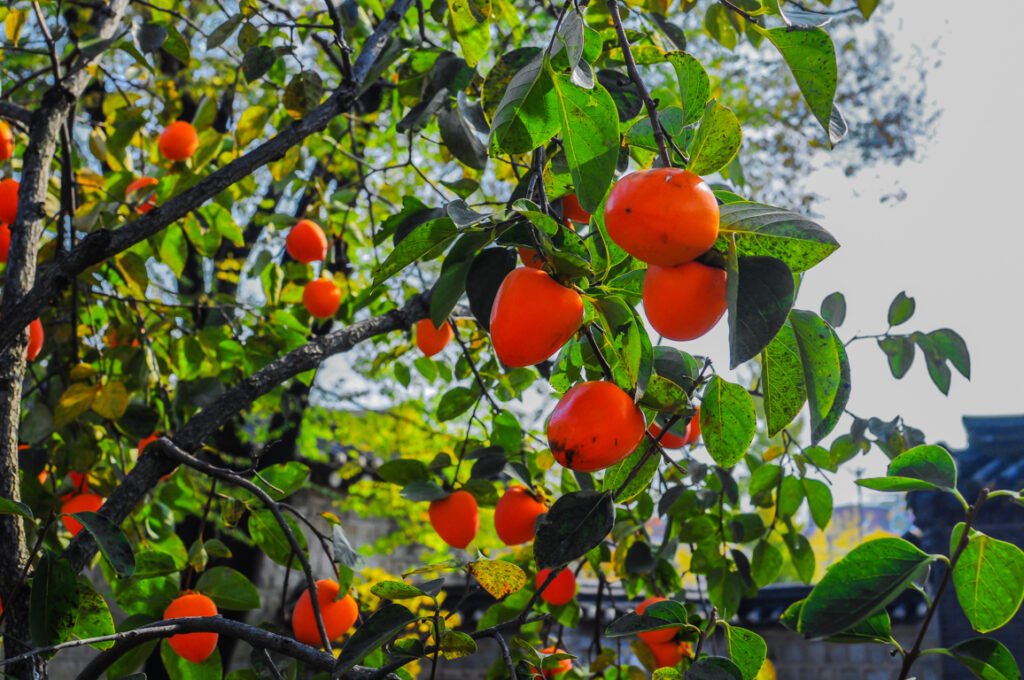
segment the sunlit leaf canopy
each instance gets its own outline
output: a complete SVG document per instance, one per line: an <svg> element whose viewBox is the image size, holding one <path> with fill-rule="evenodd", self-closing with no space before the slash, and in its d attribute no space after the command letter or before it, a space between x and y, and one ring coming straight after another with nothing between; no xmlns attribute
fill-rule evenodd
<svg viewBox="0 0 1024 680"><path fill-rule="evenodd" d="M841 88L844 62L858 80L872 74L857 39L876 2L836 9L831 3L602 1L556 5L501 0L292 3L162 2L94 4L13 3L5 9L0 114L14 129L12 157L2 167L32 200L12 220L4 299L4 393L21 395L6 411L6 465L0 507L3 531L19 543L0 566L12 626L38 647L98 636L144 627L189 588L229 611L260 609L272 632L220 622L216 632L289 657L288 623L250 582L257 558L287 567L308 598L315 577L329 576L359 595L364 617L337 657L308 648L289 656L339 677L413 677L402 661L470 655L481 637L500 639L510 623L521 628L491 672L546 670L570 657L549 645L554 626L580 623L579 603L550 603L537 570L568 568L629 598L684 595L695 584L714 610L668 602L609 628L607 636L657 631L674 622L675 665L697 677L755 677L766 657L757 633L726 624L743 599L780 579L815 582L825 568L810 539L830 524L833 502L827 474L875 446L894 459L889 476L871 488L896 491L907 477L962 498L952 484L907 469L925 435L902 421L846 413L853 378L840 328L846 304L838 293L817 311L793 308L801 277L817 275L841 241L805 210L811 199L787 182L851 131L841 107L871 98ZM612 238L604 210L610 188L626 174L668 164L705 176L720 207L719 237L699 261L727 273L730 366L718 366L658 337L639 306L647 267ZM884 607L937 558L883 537L831 572L789 619L802 634L890 640ZM583 328L538 365L504 366L489 337L496 291L507 273L531 252L552 279L581 293ZM543 427L558 397L579 383L602 380L624 389L654 428L621 460L594 473L558 465ZM901 293L878 340L896 379L906 374L917 346L936 387L948 393L954 371L969 378L971 362L962 338L952 330L894 332L914 314L914 300ZM453 550L431 529L433 506L467 492L482 512L468 552ZM444 582L471 576L495 599L474 630L440 616ZM545 509L526 541L509 541L498 515L512 485ZM319 223L329 243L322 261L300 263L284 243L302 218ZM183 660L172 638L156 654L173 677L221 677L220 651L198 665ZM177 120L191 122L199 138L185 160L169 161L160 133ZM406 580L364 567L364 559L421 546ZM1019 606L1022 579L985 563L995 574L988 585L955 576L957 590L997 588ZM310 315L307 285L322 278L334 283L341 303L334 313ZM16 331L38 315L46 332L42 352L25 366ZM454 326L454 340L429 357L411 325ZM359 516L388 527L375 541L352 544L344 526ZM134 671L157 648L157 637L116 660L114 677ZM289 505L312 487L331 504L319 517ZM999 627L1016 609L970 612L979 632ZM980 564L985 535L970 533L953 557ZM866 569L884 586L870 598L843 581ZM109 594L76 577L96 553ZM700 653L715 626L727 634L729 658ZM637 641L625 663L657 666L655 648ZM596 628L588 662L615 661ZM854 123L848 145L870 160L873 146ZM57 519L69 496L97 502ZM323 553L334 574L313 574L310 556ZM920 101L893 110L920 123ZM982 645L950 652L976 664ZM59 78L75 102L64 119ZM573 218L564 199L573 196L588 216ZM31 597L19 591L31 566Z"/></svg>

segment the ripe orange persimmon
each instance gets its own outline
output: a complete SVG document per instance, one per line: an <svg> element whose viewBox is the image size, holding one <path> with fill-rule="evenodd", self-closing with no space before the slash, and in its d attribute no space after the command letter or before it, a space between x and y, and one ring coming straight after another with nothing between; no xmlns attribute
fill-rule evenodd
<svg viewBox="0 0 1024 680"><path fill-rule="evenodd" d="M316 581L316 594L327 635L333 641L343 636L352 626L358 618L358 607L353 597L347 594L342 598L338 599L340 585L336 581L325 579ZM292 612L292 627L295 638L302 643L319 648L322 642L308 589L302 592Z"/></svg>
<svg viewBox="0 0 1024 680"><path fill-rule="evenodd" d="M19 181L10 178L0 181L0 221L9 225L14 224L18 206L18 193L20 185Z"/></svg>
<svg viewBox="0 0 1024 680"><path fill-rule="evenodd" d="M585 210L581 206L575 194L568 194L562 197L562 203L563 215L566 219L571 221L585 224L589 223L591 215Z"/></svg>
<svg viewBox="0 0 1024 680"><path fill-rule="evenodd" d="M323 230L317 223L307 219L301 219L291 229L286 239L286 250L291 257L299 262L308 263L324 260L327 254L328 246L328 240Z"/></svg>
<svg viewBox="0 0 1024 680"><path fill-rule="evenodd" d="M541 594L541 598L549 604L556 606L565 605L575 597L577 589L577 582L574 574L569 568L563 568ZM548 579L552 569L542 569L535 576L535 587L539 589Z"/></svg>
<svg viewBox="0 0 1024 680"><path fill-rule="evenodd" d="M670 640L666 642L654 643L647 643L651 651L655 661L655 668L674 668L681 662L684 657L689 655L690 644L686 642L678 642L674 640Z"/></svg>
<svg viewBox="0 0 1024 680"><path fill-rule="evenodd" d="M454 332L449 322L445 321L440 327L435 327L431 319L422 319L415 324L415 341L418 348L428 357L434 356L441 351L454 338Z"/></svg>
<svg viewBox="0 0 1024 680"><path fill-rule="evenodd" d="M9 228L6 223L0 222L0 263L6 263L8 260L10 245L11 234Z"/></svg>
<svg viewBox="0 0 1024 680"><path fill-rule="evenodd" d="M0 161L4 161L10 159L13 155L15 144L14 136L10 127L5 121L0 121Z"/></svg>
<svg viewBox="0 0 1024 680"><path fill-rule="evenodd" d="M663 629L641 632L637 635L653 649L653 645L663 644L672 640L677 634L678 628L667 628ZM666 601L667 597L649 597L636 607L637 614L643 614L649 606L658 602Z"/></svg>
<svg viewBox="0 0 1024 680"><path fill-rule="evenodd" d="M82 527L81 523L69 515L76 513L85 511L94 512L98 511L104 502L104 498L92 493L86 492L72 495L65 497L62 505L61 512L64 516L62 520L64 526L73 538L81 531Z"/></svg>
<svg viewBox="0 0 1024 680"><path fill-rule="evenodd" d="M192 124L186 121L178 120L167 126L160 136L158 142L159 151L164 158L173 161L183 161L192 156L198 148L199 142L198 134Z"/></svg>
<svg viewBox="0 0 1024 680"><path fill-rule="evenodd" d="M37 318L30 323L29 328L29 340L26 349L26 360L33 361L40 353L43 345L45 336L43 327L40 320Z"/></svg>
<svg viewBox="0 0 1024 680"><path fill-rule="evenodd" d="M137 202L145 196L145 200L139 202L135 209L135 213L144 214L156 207L156 197L154 191L144 191L148 188L157 186L159 182L156 178L148 176L144 176L135 180L128 185L125 190L125 197L127 202L133 200ZM139 192L138 194L133 196L134 192Z"/></svg>
<svg viewBox="0 0 1024 680"><path fill-rule="evenodd" d="M622 178L612 189L606 201L604 215L607 231L614 242L639 260L663 266L672 266L691 261L712 247L717 237L719 228L719 208L713 192L699 176L688 171L674 168L656 168L631 173Z"/></svg>
<svg viewBox="0 0 1024 680"><path fill-rule="evenodd" d="M494 518L495 528L499 538L508 546L527 543L534 538L537 518L546 513L548 509L544 504L528 492L526 488L518 485L514 485L509 487L495 506Z"/></svg>
<svg viewBox="0 0 1024 680"><path fill-rule="evenodd" d="M320 319L330 318L336 313L340 306L342 297L340 289L331 278L322 277L306 284L303 291L302 300L307 311L313 316Z"/></svg>
<svg viewBox="0 0 1024 680"><path fill-rule="evenodd" d="M662 447L666 449L679 449L686 445L687 441L688 427L682 436L670 431L663 435L659 441ZM648 432L655 438L661 433L662 429L658 423L652 422L648 428Z"/></svg>
<svg viewBox="0 0 1024 680"><path fill-rule="evenodd" d="M548 680L559 677L572 669L572 659L562 659L554 666L550 668L542 668L541 673L544 679ZM564 650L558 649L554 646L539 650L541 654L547 655L568 653Z"/></svg>
<svg viewBox="0 0 1024 680"><path fill-rule="evenodd" d="M431 501L428 512L431 523L438 535L449 545L454 548L463 549L475 538L479 528L479 514L477 501L471 493L463 490L452 492L447 498Z"/></svg>
<svg viewBox="0 0 1024 680"><path fill-rule="evenodd" d="M500 286L491 311L490 328L492 343L498 358L508 367L526 367L545 361L558 351L576 332L582 323L584 310L582 298L576 291L561 285L541 270L519 267L508 274Z"/></svg>
<svg viewBox="0 0 1024 680"><path fill-rule="evenodd" d="M563 466L580 472L591 472L607 468L626 458L641 441L646 426L644 416L631 397L614 383L602 381L591 381L578 384L565 393L556 406L549 420L547 428L548 443L554 457Z"/></svg>
<svg viewBox="0 0 1024 680"><path fill-rule="evenodd" d="M215 650L219 636L215 633L188 633L171 636L168 641L172 649L181 657L193 663L203 663ZM215 603L208 597L199 593L191 592L185 592L171 602L164 612L163 620L190 617L215 617L219 613Z"/></svg>
<svg viewBox="0 0 1024 680"><path fill-rule="evenodd" d="M645 276L643 290L643 299L646 315L653 328L664 337L674 340L691 340L701 337L715 326L727 310L726 285L726 271L696 262L690 262L673 267L650 266Z"/></svg>

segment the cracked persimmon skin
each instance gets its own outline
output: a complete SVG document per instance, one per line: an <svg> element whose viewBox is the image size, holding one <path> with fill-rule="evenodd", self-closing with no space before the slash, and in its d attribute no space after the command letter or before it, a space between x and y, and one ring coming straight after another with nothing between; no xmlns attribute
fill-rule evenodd
<svg viewBox="0 0 1024 680"><path fill-rule="evenodd" d="M525 367L540 363L550 358L577 332L583 320L584 308L581 296L574 290L561 285L543 271L520 266L508 274L503 281L495 298L490 317L490 333L495 352L502 363L509 367Z"/></svg>
<svg viewBox="0 0 1024 680"><path fill-rule="evenodd" d="M626 458L642 440L646 426L645 417L630 396L615 384L604 381L593 381L577 384L565 393L555 408L548 422L547 431L549 446L556 461L563 466L579 472L591 472L607 468Z"/></svg>
<svg viewBox="0 0 1024 680"><path fill-rule="evenodd" d="M446 498L432 501L429 507L428 513L432 526L438 534L449 546L459 549L465 549L475 537L479 527L479 514L477 501L471 493L463 490L454 492Z"/></svg>
<svg viewBox="0 0 1024 680"><path fill-rule="evenodd" d="M673 168L658 168L627 174L613 187L606 201L604 216L606 228L613 241L636 258L649 264L673 266L691 261L710 249L717 239L719 228L719 207L713 192L699 176L689 171Z"/></svg>
<svg viewBox="0 0 1024 680"><path fill-rule="evenodd" d="M671 340L686 341L700 338L712 329L724 315L727 308L726 274L724 270L708 266L698 262L689 262L675 267L650 266L645 276L642 295L646 316L652 327L661 335Z"/></svg>

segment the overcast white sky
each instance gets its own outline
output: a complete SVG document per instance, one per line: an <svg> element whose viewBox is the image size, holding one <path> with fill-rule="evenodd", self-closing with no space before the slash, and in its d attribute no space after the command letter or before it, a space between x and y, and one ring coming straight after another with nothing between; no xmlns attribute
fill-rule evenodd
<svg viewBox="0 0 1024 680"><path fill-rule="evenodd" d="M1024 363L1017 357L1024 334L1024 314L1018 297L1024 290L1022 212L1014 207L1022 192L1024 140L1019 133L1022 99L1019 77L1024 60L1019 49L1019 28L1015 22L998 19L1018 14L1020 0L993 0L979 13L948 1L901 0L885 18L900 54L920 49L942 61L928 76L928 95L943 112L917 161L873 168L848 179L839 169L822 168L808 178L807 189L828 198L818 206L823 225L839 239L843 247L805 278L797 306L816 310L822 298L838 288L847 295L848 315L839 335L884 332L888 303L901 289L917 299L917 313L903 328L928 331L947 326L959 331L968 343L973 364L970 383L955 373L949 397L943 396L931 383L920 355L902 382L891 378L884 356L873 341L859 341L849 348L854 385L849 409L858 415L903 416L908 423L924 430L930 441L944 441L955 447L965 445L962 415L1024 413L1020 392L1024 377ZM725 322L698 347L692 342L689 350L710 352L717 366L727 365ZM869 474L884 474L885 457L876 451L862 461ZM855 498L851 477L837 479L836 500ZM877 199L902 187L908 194L904 202L883 204Z"/></svg>

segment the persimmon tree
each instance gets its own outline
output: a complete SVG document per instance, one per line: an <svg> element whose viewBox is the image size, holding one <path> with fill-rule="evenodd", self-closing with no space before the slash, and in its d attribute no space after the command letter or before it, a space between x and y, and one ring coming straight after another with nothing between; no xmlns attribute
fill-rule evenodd
<svg viewBox="0 0 1024 680"><path fill-rule="evenodd" d="M5 8L0 101L0 252L5 260L0 349L0 589L5 674L19 678L46 678L48 661L73 646L101 649L78 677L126 677L145 663L175 678L222 677L231 638L252 647L251 667L231 677L317 673L337 678L407 678L496 642L487 677L622 677L755 678L768 654L759 635L731 623L742 601L787 571L816 586L782 618L797 633L836 642L872 642L893 647L902 679L922 654L952 655L981 677L1020 677L1007 648L983 636L941 650L921 647L938 602L954 592L979 634L999 629L1017 612L1024 590L1024 554L974 527L983 504L1021 501L1017 492L986 490L975 500L959 495L953 458L912 426L846 410L853 382L845 345L874 339L900 379L919 353L935 386L948 393L953 370L970 377L968 348L952 330L901 332L916 303L900 293L880 333L840 339L846 301L838 292L810 310L794 308L801 278L823 269L839 241L806 215L757 201L780 188L746 182L744 133L783 121L809 148L839 144L849 130L836 102L839 68L828 24L869 20L877 2L840 7L754 0L599 0L553 4L504 0L287 3L100 0L96 2L12 2ZM949 492L965 509L947 555L929 555L900 537L869 540L822 575L804 529L827 526L832 515L831 472L876 447L891 459L888 476L860 482L879 490ZM596 622L588 649L565 651L563 631L581 624L575 589L584 577L623 614L609 626ZM714 70L737 57L785 66L770 113L744 99L743 77ZM928 591L928 611L915 641L895 641L884 606L909 587ZM284 567L303 590L297 601L262 602L251 569L263 557ZM427 550L403 579L360 568L360 555L415 542ZM444 586L466 580L496 599L475 629L461 624ZM687 353L686 344L722 321L729 327L729 365ZM343 523L351 515L378 517L397 529L374 546L352 546ZM319 486L338 512L311 517L288 498L305 486ZM796 168L788 141L758 151L761 161ZM260 626L221 614L258 609ZM316 553L327 554L333 573L314 573Z"/></svg>

